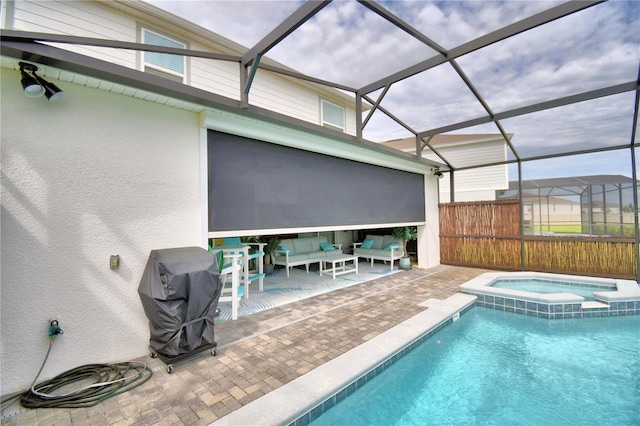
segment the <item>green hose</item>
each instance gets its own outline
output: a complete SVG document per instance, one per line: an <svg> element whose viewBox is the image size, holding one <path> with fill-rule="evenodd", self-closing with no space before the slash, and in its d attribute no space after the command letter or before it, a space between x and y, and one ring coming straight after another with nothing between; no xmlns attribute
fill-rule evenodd
<svg viewBox="0 0 640 426"><path fill-rule="evenodd" d="M136 362L124 362L108 364L90 364L69 370L49 380L36 384L37 379L42 371L47 360L54 340L52 339L42 365L31 386L28 390L8 395L2 399L2 405L19 397L23 407L30 408L77 408L94 406L100 402L116 395L126 392L143 384L152 377L152 371L144 363ZM62 389L74 384L74 390L63 393ZM82 382L90 384L82 386Z"/></svg>
<svg viewBox="0 0 640 426"><path fill-rule="evenodd" d="M33 386L21 396L20 400L22 405L27 408L70 408L91 407L102 401L140 386L152 377L152 372L145 364L136 362L122 362L110 364L90 364L75 368L50 379ZM73 384L82 382L92 383L73 391L65 393L53 393Z"/></svg>

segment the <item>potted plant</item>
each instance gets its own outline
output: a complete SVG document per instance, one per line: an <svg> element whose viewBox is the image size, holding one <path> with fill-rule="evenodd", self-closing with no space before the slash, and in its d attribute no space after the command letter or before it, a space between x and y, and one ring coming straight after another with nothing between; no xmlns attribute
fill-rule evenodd
<svg viewBox="0 0 640 426"><path fill-rule="evenodd" d="M402 269L411 269L411 263L409 255L407 251L407 241L409 241L417 239L417 229L414 227L397 227L393 229L393 236L396 238L401 240L403 249L403 257L399 261L399 267Z"/></svg>
<svg viewBox="0 0 640 426"><path fill-rule="evenodd" d="M272 262L274 261L273 256L274 251L276 250L281 241L278 237L271 237L265 241L266 245L264 248L265 257L264 255L264 272L267 274L271 274L274 270L274 266Z"/></svg>

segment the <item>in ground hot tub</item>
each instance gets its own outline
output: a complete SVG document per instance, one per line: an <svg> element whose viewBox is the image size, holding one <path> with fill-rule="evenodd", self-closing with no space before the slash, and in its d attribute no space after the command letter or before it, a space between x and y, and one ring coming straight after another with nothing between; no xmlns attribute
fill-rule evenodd
<svg viewBox="0 0 640 426"><path fill-rule="evenodd" d="M530 272L498 272L494 273L486 273L462 285L461 292L477 296L477 306L551 319L604 316L631 315L640 314L640 288L635 281ZM551 290L556 285L557 292ZM533 291L542 287L546 289Z"/></svg>

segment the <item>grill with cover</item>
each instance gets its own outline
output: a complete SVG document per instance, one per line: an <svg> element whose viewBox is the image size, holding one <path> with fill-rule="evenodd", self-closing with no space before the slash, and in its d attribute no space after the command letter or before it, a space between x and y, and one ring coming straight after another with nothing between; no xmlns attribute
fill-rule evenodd
<svg viewBox="0 0 640 426"><path fill-rule="evenodd" d="M138 290L145 313L149 321L151 357L158 357L166 364L168 373L173 372L173 363L205 350L210 350L214 356L217 344L214 339L214 318L223 283L219 274L218 263L216 256L204 249L197 247L187 247L156 250L151 250Z"/></svg>

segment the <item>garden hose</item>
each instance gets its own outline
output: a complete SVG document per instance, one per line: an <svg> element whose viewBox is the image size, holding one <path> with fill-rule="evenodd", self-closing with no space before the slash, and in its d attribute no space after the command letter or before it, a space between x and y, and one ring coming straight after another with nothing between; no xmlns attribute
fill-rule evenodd
<svg viewBox="0 0 640 426"><path fill-rule="evenodd" d="M3 397L1 401L2 407L0 411L3 411L9 406L17 399L24 395L26 391L20 391ZM48 349L44 360L40 367L40 368L35 378L30 387L30 390L34 386L44 367L48 359L52 347L55 340L55 335L52 336L50 331L50 339ZM11 402L7 405L4 405L9 402Z"/></svg>
<svg viewBox="0 0 640 426"><path fill-rule="evenodd" d="M135 388L141 385L151 378L152 372L144 363L134 362L123 362L108 364L89 364L75 368L50 379L33 386L21 396L20 400L22 405L27 408L70 408L91 407L102 401ZM70 392L59 394L51 393L73 384L88 381L92 383Z"/></svg>
<svg viewBox="0 0 640 426"><path fill-rule="evenodd" d="M89 364L72 369L60 374L49 380L35 384L46 363L54 341L52 337L45 358L36 377L28 390L10 395L2 399L2 405L9 401L19 398L23 407L30 408L77 408L94 406L100 402L116 395L126 392L143 384L152 377L152 371L144 363L136 362L123 362L107 364ZM62 394L62 389L71 386L75 389Z"/></svg>

